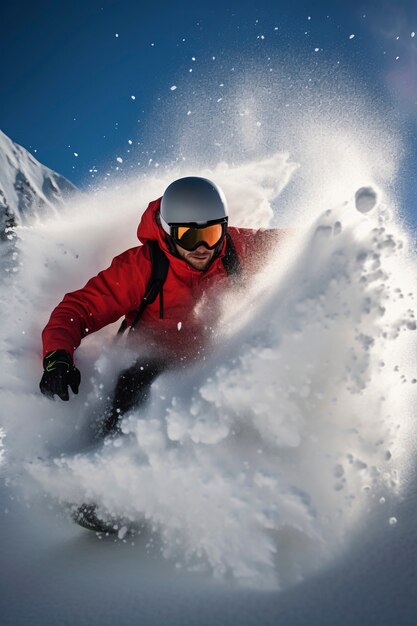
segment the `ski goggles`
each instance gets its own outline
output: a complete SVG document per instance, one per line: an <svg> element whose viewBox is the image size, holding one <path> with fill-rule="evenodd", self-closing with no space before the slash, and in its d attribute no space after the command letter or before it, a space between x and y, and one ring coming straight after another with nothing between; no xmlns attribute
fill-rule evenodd
<svg viewBox="0 0 417 626"><path fill-rule="evenodd" d="M173 240L181 247L188 251L193 251L201 245L210 250L215 248L223 238L226 232L227 224L227 218L224 222L219 222L202 227L197 225L170 225L170 234Z"/></svg>

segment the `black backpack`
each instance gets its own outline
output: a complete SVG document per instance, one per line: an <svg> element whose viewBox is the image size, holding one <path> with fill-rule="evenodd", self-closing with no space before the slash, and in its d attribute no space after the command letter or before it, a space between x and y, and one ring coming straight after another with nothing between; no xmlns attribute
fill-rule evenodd
<svg viewBox="0 0 417 626"><path fill-rule="evenodd" d="M160 300L160 319L164 318L163 297L163 288L167 275L169 267L169 262L167 257L155 240L150 240L145 244L149 248L152 269L150 278L144 296L128 332L133 332L142 315L146 307L154 302L159 294ZM225 269L228 276L235 275L238 279L241 275L241 268L240 261L230 234L226 232L226 250L222 260ZM122 335L128 327L126 320L123 320L119 329L117 335Z"/></svg>

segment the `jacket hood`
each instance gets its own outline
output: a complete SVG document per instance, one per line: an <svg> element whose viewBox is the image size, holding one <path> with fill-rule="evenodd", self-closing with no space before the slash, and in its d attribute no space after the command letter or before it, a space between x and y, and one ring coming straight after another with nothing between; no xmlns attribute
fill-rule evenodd
<svg viewBox="0 0 417 626"><path fill-rule="evenodd" d="M143 244L150 240L156 240L160 247L171 260L171 262L174 260L189 271L201 274L201 271L193 268L185 261L172 253L169 248L166 241L166 234L161 225L158 224L157 215L159 212L162 198L150 202L142 216L137 231L138 240ZM221 252L219 254L211 265L215 265L216 261L222 257L225 253L226 241L224 241Z"/></svg>
<svg viewBox="0 0 417 626"><path fill-rule="evenodd" d="M162 198L150 202L147 208L142 215L137 231L137 236L140 242L143 244L150 240L156 240L161 244L161 248L164 243L164 251L166 245L164 239L164 232L161 226L157 222L156 216L159 211Z"/></svg>

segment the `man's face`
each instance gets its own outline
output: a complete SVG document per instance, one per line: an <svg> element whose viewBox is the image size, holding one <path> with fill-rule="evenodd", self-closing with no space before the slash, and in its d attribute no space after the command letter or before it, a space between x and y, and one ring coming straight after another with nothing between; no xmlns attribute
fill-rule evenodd
<svg viewBox="0 0 417 626"><path fill-rule="evenodd" d="M175 243L176 249L180 257L184 259L189 265L198 270L203 271L207 268L214 255L215 250L208 250L205 246L201 245L192 251L188 251Z"/></svg>

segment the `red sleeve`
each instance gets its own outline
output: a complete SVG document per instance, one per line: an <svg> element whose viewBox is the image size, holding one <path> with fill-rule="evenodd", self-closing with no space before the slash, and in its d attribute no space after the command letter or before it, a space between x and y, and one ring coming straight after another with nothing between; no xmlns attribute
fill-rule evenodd
<svg viewBox="0 0 417 626"><path fill-rule="evenodd" d="M283 240L291 234L291 229L277 228L263 229L254 229L230 227L229 230L236 248L238 254L242 261L244 267L250 274L255 273L261 269L265 264L265 260L269 258L270 253L274 252Z"/></svg>
<svg viewBox="0 0 417 626"><path fill-rule="evenodd" d="M151 267L145 249L141 246L126 251L114 258L110 267L102 271L96 276L90 279L82 289L66 294L62 301L54 310L42 334L44 356L50 351L58 349L64 349L72 356L74 351L79 345L83 337L94 332L107 325L116 321L122 316L138 307L143 297L151 272Z"/></svg>

